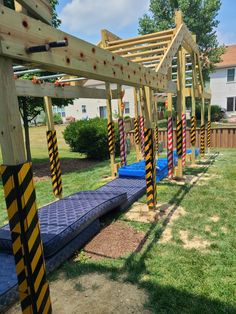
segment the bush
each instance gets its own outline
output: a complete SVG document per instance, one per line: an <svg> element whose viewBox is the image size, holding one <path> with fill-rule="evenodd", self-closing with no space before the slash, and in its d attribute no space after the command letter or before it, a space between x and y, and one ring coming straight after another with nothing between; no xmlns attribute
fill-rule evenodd
<svg viewBox="0 0 236 314"><path fill-rule="evenodd" d="M89 158L97 160L109 159L108 141L107 134L107 123L108 123L106 119L94 118L95 119L83 120L78 121L72 123L67 126L64 132L64 136L66 143L68 143L72 151L77 152L84 154ZM116 154L119 155L119 136L117 124L115 124Z"/></svg>
<svg viewBox="0 0 236 314"><path fill-rule="evenodd" d="M53 117L54 121L54 124L59 125L59 124L63 124L63 121L61 115L57 113L55 113Z"/></svg>
<svg viewBox="0 0 236 314"><path fill-rule="evenodd" d="M223 118L224 114L221 110L221 107L217 105L212 105L211 108L211 121L214 122L219 121ZM197 120L201 120L201 105L199 104L197 105L196 106L196 116ZM205 121L209 120L208 119L208 106L205 106L205 113L204 111Z"/></svg>

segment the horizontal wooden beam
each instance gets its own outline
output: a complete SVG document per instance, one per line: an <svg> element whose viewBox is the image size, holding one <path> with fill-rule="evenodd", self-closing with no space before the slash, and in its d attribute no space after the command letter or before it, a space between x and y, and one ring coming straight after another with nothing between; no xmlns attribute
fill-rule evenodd
<svg viewBox="0 0 236 314"><path fill-rule="evenodd" d="M114 45L106 47L106 49L110 51L117 50L117 49L131 47L135 45L140 45L149 43L156 42L160 44L164 41L168 40L167 39L171 40L173 38L173 34L169 34L171 35L167 35L158 37L154 37L146 39L139 39L135 41L131 42L128 42L121 44Z"/></svg>
<svg viewBox="0 0 236 314"><path fill-rule="evenodd" d="M18 3L24 8L34 17L48 24L51 24L52 22L52 8L50 2L47 0L17 0Z"/></svg>
<svg viewBox="0 0 236 314"><path fill-rule="evenodd" d="M99 80L109 82L132 86L149 86L156 90L165 91L167 84L167 76L148 69L139 64L127 61L127 60L110 52L56 29L22 14L13 11L3 6L0 6L0 54L17 61L21 60L27 63L33 64L53 72L60 72ZM47 52L35 53L27 53L26 48L44 44L48 42L66 40L68 41L68 47L54 48Z"/></svg>
<svg viewBox="0 0 236 314"><path fill-rule="evenodd" d="M99 99L106 99L106 93L105 89L101 89L91 88L79 86L56 86L55 84L51 83L34 84L32 81L20 79L16 79L15 84L17 93L17 97L18 96L45 97L46 96L53 98L74 99L78 98ZM112 90L112 99L118 99L117 90Z"/></svg>
<svg viewBox="0 0 236 314"><path fill-rule="evenodd" d="M169 41L165 41L161 43L157 43L146 45L141 45L125 49L123 49L112 51L114 53L119 55L123 55L124 53L128 53L136 51L140 52L141 51L151 51L149 50L155 48L160 47L165 48L171 43L170 39Z"/></svg>
<svg viewBox="0 0 236 314"><path fill-rule="evenodd" d="M140 63L143 62L153 61L157 60L161 60L163 57L163 55L156 55L154 56L142 58L136 58L132 60L132 61Z"/></svg>
<svg viewBox="0 0 236 314"><path fill-rule="evenodd" d="M169 30L162 31L153 33L130 38L126 39L122 39L114 40L109 41L109 46L115 45L119 44L128 43L134 42L141 39L149 39L154 37L156 38L160 37L164 35L173 35L173 29L169 29Z"/></svg>
<svg viewBox="0 0 236 314"><path fill-rule="evenodd" d="M162 53L160 52L164 53L166 49L167 48L161 48L159 49L155 49L151 50L151 49L149 50L135 53L131 53L122 55L122 57L129 58L139 57L142 56L153 55L157 53Z"/></svg>

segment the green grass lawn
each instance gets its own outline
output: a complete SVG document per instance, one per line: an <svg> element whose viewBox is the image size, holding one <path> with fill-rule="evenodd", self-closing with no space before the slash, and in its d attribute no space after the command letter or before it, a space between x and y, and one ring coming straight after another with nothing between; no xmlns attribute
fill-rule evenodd
<svg viewBox="0 0 236 314"><path fill-rule="evenodd" d="M95 272L104 273L112 280L121 280L131 282L147 291L148 299L146 306L154 313L236 313L236 200L236 150L221 150L221 152L209 169L186 169L186 173L195 174L200 171L205 171L212 176L209 181L205 181L200 185L190 185L180 186L163 181L158 186L158 202L175 204L184 208L186 214L174 221L171 227L172 239L167 243L160 242L160 238L168 224L164 219L155 224L127 222L124 215L116 217L137 229L149 232L148 240L141 252L118 259L106 259L98 261L92 261L82 257L68 261L59 269L71 278L78 278L79 287L79 275L86 273L91 275ZM109 161L105 161L85 170L63 175L64 196L79 190L94 189L105 183L102 177L110 175ZM47 149L44 129L40 128L31 129L32 152L34 163L47 160ZM39 206L54 200L50 180L36 182L37 202ZM187 233L190 241L196 237L208 242L208 249L187 249L181 236L183 232ZM71 158L82 157L77 154L70 152L61 135L63 128L58 128L59 145L61 158ZM6 213L2 185L0 185L0 224L6 221ZM133 151L129 157L130 161L136 160ZM145 203L145 196L140 201ZM107 221L111 223L114 217Z"/></svg>

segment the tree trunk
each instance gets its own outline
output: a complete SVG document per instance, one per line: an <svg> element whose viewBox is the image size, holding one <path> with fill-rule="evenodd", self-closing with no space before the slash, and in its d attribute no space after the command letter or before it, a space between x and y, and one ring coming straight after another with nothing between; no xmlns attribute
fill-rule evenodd
<svg viewBox="0 0 236 314"><path fill-rule="evenodd" d="M23 121L25 136L25 144L26 148L27 160L29 162L31 162L32 158L31 155L30 142L29 131L29 127L28 114L27 105L25 101L24 100L23 107Z"/></svg>

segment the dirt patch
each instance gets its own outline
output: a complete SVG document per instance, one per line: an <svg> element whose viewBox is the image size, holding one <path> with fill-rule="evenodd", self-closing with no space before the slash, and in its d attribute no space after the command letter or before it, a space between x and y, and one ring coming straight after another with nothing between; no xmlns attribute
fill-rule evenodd
<svg viewBox="0 0 236 314"><path fill-rule="evenodd" d="M212 232L211 226L207 225L205 227L205 232L206 232L212 236L216 237L217 235L217 233L216 232Z"/></svg>
<svg viewBox="0 0 236 314"><path fill-rule="evenodd" d="M150 312L144 309L144 305L147 300L147 296L144 291L134 285L122 282L112 280L107 276L95 273L93 274L87 274L71 280L65 279L63 275L61 274L59 279L50 283L50 287L53 311L53 313L60 314L113 314L129 314L133 313L142 314L150 314ZM8 311L7 314L17 314L21 313L19 304Z"/></svg>
<svg viewBox="0 0 236 314"><path fill-rule="evenodd" d="M75 171L83 170L92 166L94 166L99 162L90 160L83 158L73 158L75 159L71 159L67 160L61 159L61 166L62 172L63 174L68 173ZM49 160L48 162L38 163L33 165L33 171L36 183L38 181L44 181L49 179L50 177L50 167Z"/></svg>
<svg viewBox="0 0 236 314"><path fill-rule="evenodd" d="M225 234L229 231L228 230L227 228L223 226L223 227L220 228L223 233Z"/></svg>
<svg viewBox="0 0 236 314"><path fill-rule="evenodd" d="M183 247L186 249L190 249L203 250L207 249L210 245L211 244L209 241L205 240L198 236L194 236L191 240L189 237L189 235L188 231L181 230L180 233L180 239L181 239L183 243Z"/></svg>
<svg viewBox="0 0 236 314"><path fill-rule="evenodd" d="M143 243L146 240L145 233L136 230L129 226L125 223L120 221L116 221L116 222L106 227L85 246L84 251L87 257L94 259L109 258L118 258L126 255L130 253L139 251L141 248Z"/></svg>
<svg viewBox="0 0 236 314"><path fill-rule="evenodd" d="M220 218L218 215L214 215L211 217L210 218L211 221L216 223L217 222L221 219Z"/></svg>
<svg viewBox="0 0 236 314"><path fill-rule="evenodd" d="M153 222L158 220L159 214L159 210L158 206L156 211L151 211L149 210L147 205L142 203L136 202L129 210L125 215L125 218L128 220L147 223Z"/></svg>

